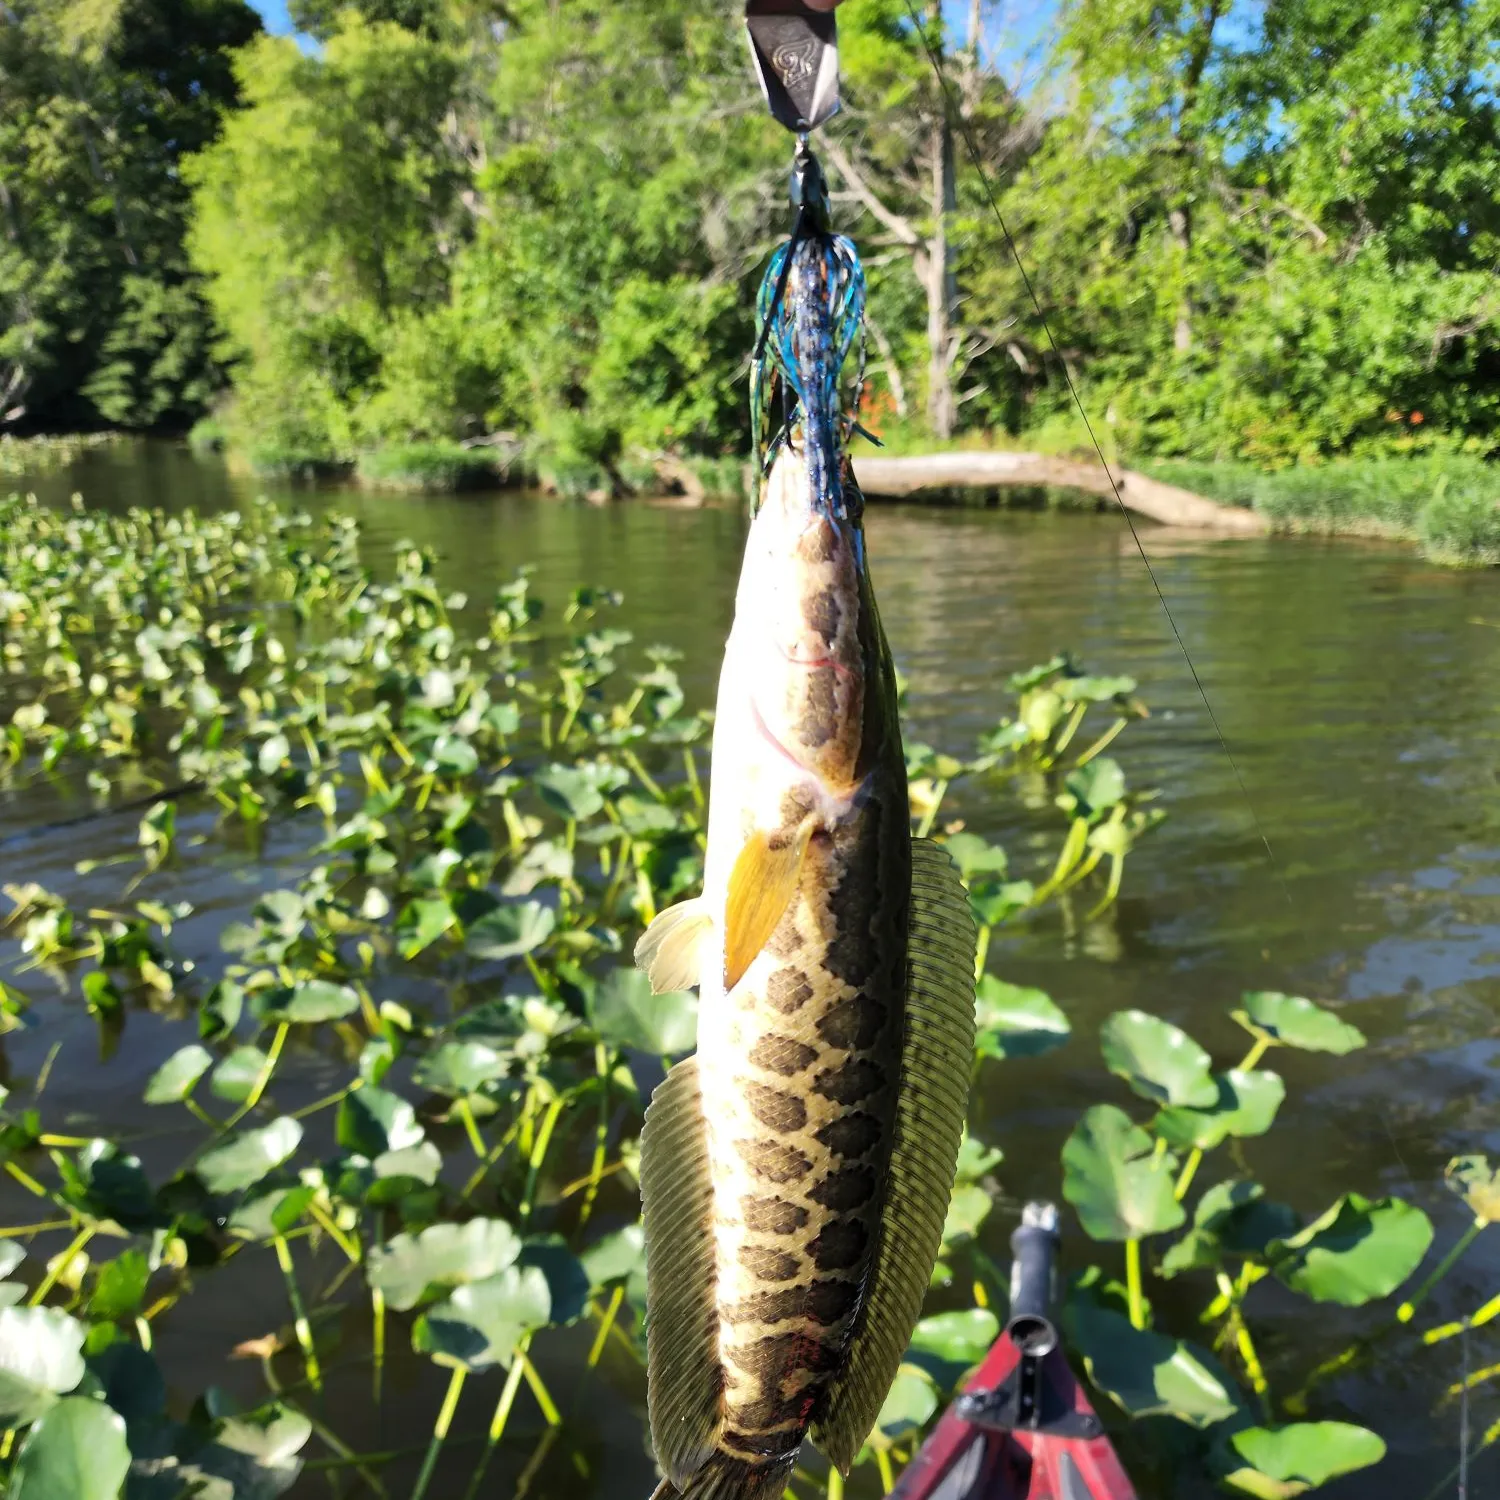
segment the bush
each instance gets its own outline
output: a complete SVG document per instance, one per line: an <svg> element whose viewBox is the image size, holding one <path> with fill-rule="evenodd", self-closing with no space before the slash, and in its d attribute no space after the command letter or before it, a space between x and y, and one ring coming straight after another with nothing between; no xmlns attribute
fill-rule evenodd
<svg viewBox="0 0 1500 1500"><path fill-rule="evenodd" d="M310 482L347 472L349 466L324 450L303 448L277 438L268 438L250 442L243 450L244 463L254 477L261 479L300 482Z"/></svg>
<svg viewBox="0 0 1500 1500"><path fill-rule="evenodd" d="M1479 567L1500 565L1500 510L1496 503L1496 490L1491 484L1482 488L1457 483L1443 486L1427 505L1419 516L1418 531L1425 554L1435 560L1458 566Z"/></svg>
<svg viewBox="0 0 1500 1500"><path fill-rule="evenodd" d="M216 416L205 416L194 423L187 435L187 443L193 452L199 454L220 453L225 449L228 438L228 430L223 420Z"/></svg>
<svg viewBox="0 0 1500 1500"><path fill-rule="evenodd" d="M466 449L455 443L428 442L422 443L390 444L361 454L356 465L357 479L369 486L431 493L448 492L494 487L501 482L502 476L493 453L487 450Z"/></svg>

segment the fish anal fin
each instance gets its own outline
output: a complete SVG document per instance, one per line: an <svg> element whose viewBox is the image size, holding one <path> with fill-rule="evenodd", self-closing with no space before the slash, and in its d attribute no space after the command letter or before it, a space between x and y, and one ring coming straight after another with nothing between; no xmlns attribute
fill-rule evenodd
<svg viewBox="0 0 1500 1500"><path fill-rule="evenodd" d="M844 1368L833 1378L810 1423L810 1435L833 1464L846 1474L870 1433L910 1341L940 1247L967 1106L975 1030L974 971L977 936L963 884L949 855L929 839L912 840L912 896L907 958L906 1037L886 1201L864 1300Z"/></svg>
<svg viewBox="0 0 1500 1500"><path fill-rule="evenodd" d="M692 988L700 983L704 957L712 929L712 918L702 898L695 898L669 907L658 914L637 943L634 953L635 965L649 976L655 995Z"/></svg>
<svg viewBox="0 0 1500 1500"><path fill-rule="evenodd" d="M696 1059L690 1057L674 1066L655 1092L647 1110L641 1138L641 1189L647 1269L648 1401L653 1444L658 1463L674 1485L682 1490L711 1457L724 1424L722 1365L720 1360L710 1164Z"/></svg>
<svg viewBox="0 0 1500 1500"><path fill-rule="evenodd" d="M771 937L797 892L804 860L815 822L810 816L804 819L790 839L778 840L763 832L754 833L741 850L730 876L724 922L725 990L732 990Z"/></svg>

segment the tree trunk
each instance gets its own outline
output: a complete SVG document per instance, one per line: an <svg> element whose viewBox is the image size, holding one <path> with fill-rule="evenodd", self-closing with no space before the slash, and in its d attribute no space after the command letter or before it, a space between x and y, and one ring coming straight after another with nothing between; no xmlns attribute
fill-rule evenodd
<svg viewBox="0 0 1500 1500"><path fill-rule="evenodd" d="M952 437L956 422L956 402L952 384L953 310L953 285L947 229L947 217L954 207L953 158L952 134L945 116L935 125L932 142L932 205L933 231L927 247L925 285L928 313L929 370L928 409L929 422L935 437L944 441Z"/></svg>
<svg viewBox="0 0 1500 1500"><path fill-rule="evenodd" d="M1184 283L1177 310L1174 329L1174 349L1179 358L1190 352L1192 345L1192 307L1188 275L1190 262L1192 233L1191 210L1188 201L1184 200L1169 210L1168 218L1170 233L1180 253Z"/></svg>

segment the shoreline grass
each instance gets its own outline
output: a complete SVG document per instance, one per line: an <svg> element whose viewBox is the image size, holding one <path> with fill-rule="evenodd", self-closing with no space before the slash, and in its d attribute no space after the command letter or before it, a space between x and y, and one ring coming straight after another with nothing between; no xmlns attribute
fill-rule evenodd
<svg viewBox="0 0 1500 1500"><path fill-rule="evenodd" d="M356 481L365 487L425 493L451 493L499 487L510 480L509 469L492 449L466 449L457 443L432 441L385 445L361 452L354 469Z"/></svg>

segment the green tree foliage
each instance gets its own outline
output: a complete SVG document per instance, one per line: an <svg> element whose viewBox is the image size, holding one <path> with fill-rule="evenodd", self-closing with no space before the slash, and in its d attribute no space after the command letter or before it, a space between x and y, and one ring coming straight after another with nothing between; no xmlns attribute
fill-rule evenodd
<svg viewBox="0 0 1500 1500"><path fill-rule="evenodd" d="M179 174L181 159L213 139L221 107L235 97L227 50L247 42L261 27L245 0L11 0L0 12L0 427L10 424L149 426L188 417L201 408L216 383L207 315L182 248L187 199Z"/></svg>

